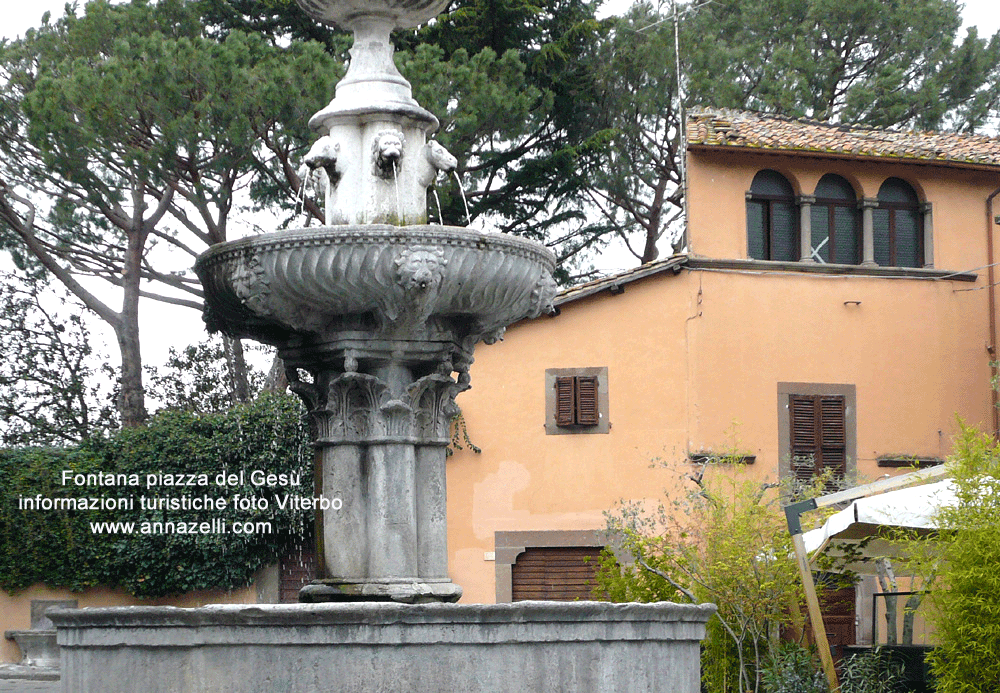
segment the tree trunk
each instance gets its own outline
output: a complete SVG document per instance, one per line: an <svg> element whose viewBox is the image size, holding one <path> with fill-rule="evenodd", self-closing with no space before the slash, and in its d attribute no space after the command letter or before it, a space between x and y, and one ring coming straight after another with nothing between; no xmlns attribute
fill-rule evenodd
<svg viewBox="0 0 1000 693"><path fill-rule="evenodd" d="M144 245L144 232L133 232L128 235L126 253L124 258L122 283L123 301L120 319L114 327L121 354L121 375L118 407L123 427L137 427L145 421L147 414L144 403L144 391L142 379L142 362L139 335L139 306L142 250Z"/></svg>
<svg viewBox="0 0 1000 693"><path fill-rule="evenodd" d="M250 402L251 397L250 386L247 366L241 340L223 335L224 351L230 376L234 404Z"/></svg>
<svg viewBox="0 0 1000 693"><path fill-rule="evenodd" d="M886 645L897 645L897 603L898 599L894 594L897 590L896 580L890 562L886 559L878 559L877 564L879 582L884 594L885 606L886 636Z"/></svg>
<svg viewBox="0 0 1000 693"><path fill-rule="evenodd" d="M275 353L265 384L263 389L268 392L279 394L284 393L289 388L289 382L282 359Z"/></svg>
<svg viewBox="0 0 1000 693"><path fill-rule="evenodd" d="M921 603L923 594L914 594L909 597L905 603L902 634L902 645L913 645L915 614Z"/></svg>

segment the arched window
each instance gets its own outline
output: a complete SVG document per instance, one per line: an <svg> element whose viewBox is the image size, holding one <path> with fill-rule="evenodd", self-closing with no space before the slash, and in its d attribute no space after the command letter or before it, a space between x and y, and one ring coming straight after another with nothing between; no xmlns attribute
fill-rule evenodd
<svg viewBox="0 0 1000 693"><path fill-rule="evenodd" d="M878 206L873 212L874 261L881 266L920 267L924 264L923 233L923 217L919 199L913 188L903 180L896 178L889 178L881 186L878 195Z"/></svg>
<svg viewBox="0 0 1000 693"><path fill-rule="evenodd" d="M772 170L762 170L755 175L747 199L748 254L752 259L786 261L798 261L799 255L797 212L793 189L784 176Z"/></svg>
<svg viewBox="0 0 1000 693"><path fill-rule="evenodd" d="M820 180L815 191L815 199L811 211L811 242L813 259L825 263L858 264L861 260L860 214L854 189L846 179L834 174L826 174Z"/></svg>

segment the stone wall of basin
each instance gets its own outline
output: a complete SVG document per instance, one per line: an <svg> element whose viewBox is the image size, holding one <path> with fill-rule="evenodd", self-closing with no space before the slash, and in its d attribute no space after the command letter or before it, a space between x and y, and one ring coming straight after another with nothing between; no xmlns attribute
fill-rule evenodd
<svg viewBox="0 0 1000 693"><path fill-rule="evenodd" d="M563 691L578 693L614 691L680 693L699 692L699 645L715 607L708 605L521 602L513 604L479 605L318 604L176 609L165 607L131 607L61 611L50 615L58 627L64 691L141 692L210 692L273 693L408 691L413 693Z"/></svg>

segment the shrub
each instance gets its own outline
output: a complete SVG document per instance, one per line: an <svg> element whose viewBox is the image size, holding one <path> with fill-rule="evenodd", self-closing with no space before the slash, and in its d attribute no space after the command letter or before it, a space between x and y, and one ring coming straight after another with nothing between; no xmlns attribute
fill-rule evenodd
<svg viewBox="0 0 1000 693"><path fill-rule="evenodd" d="M951 460L957 505L941 509L937 517L940 530L938 536L923 542L924 573L930 587L930 616L939 642L938 647L928 656L938 693L992 693L1000 689L1000 569L1000 463L1000 453L994 439L965 427L956 445L956 451Z"/></svg>
<svg viewBox="0 0 1000 693"><path fill-rule="evenodd" d="M828 693L828 687L825 675L818 666L815 658L810 650L795 643L785 643L772 653L771 659L762 673L762 679L767 693Z"/></svg>
<svg viewBox="0 0 1000 693"><path fill-rule="evenodd" d="M609 552L603 556L597 579L599 588L616 601L703 601L717 604L718 616L710 620L702 657L702 681L710 692L758 690L758 681L781 626L798 618L795 608L804 598L776 484L764 484L735 472L698 480L686 498L667 502L651 512L639 504L624 504L608 518L612 543L620 547L618 560Z"/></svg>
<svg viewBox="0 0 1000 693"><path fill-rule="evenodd" d="M133 595L149 597L177 594L200 589L232 589L248 585L257 569L275 562L287 544L304 533L312 517L312 510L279 509L277 499L287 494L313 497L312 459L298 402L293 397L266 395L222 413L202 415L177 411L160 411L145 427L123 430L107 437L93 437L70 449L28 448L0 450L0 588L13 592L37 583L77 590L96 585L124 588ZM210 523L214 520L227 523L252 521L270 524L268 533L239 534L187 533L141 534L142 522ZM22 509L21 499L38 499L131 498L135 507L127 510ZM186 498L226 498L226 509L197 510L141 509L140 497ZM105 472L137 475L140 486L105 486L62 484L63 469L78 474ZM146 486L146 474L206 475L208 486ZM270 474L299 474L299 487L257 486L247 477L253 469ZM93 522L135 522L134 533L95 533ZM241 483L219 487L215 482L218 473L245 473ZM254 510L237 509L231 500L236 496L253 500Z"/></svg>
<svg viewBox="0 0 1000 693"><path fill-rule="evenodd" d="M895 693L899 691L903 678L903 664L893 661L876 648L863 653L853 655L846 658L842 664L841 685L841 693Z"/></svg>

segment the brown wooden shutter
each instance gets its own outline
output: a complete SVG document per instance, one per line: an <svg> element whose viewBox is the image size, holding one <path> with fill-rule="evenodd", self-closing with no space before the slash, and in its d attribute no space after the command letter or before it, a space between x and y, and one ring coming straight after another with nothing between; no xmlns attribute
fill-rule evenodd
<svg viewBox="0 0 1000 693"><path fill-rule="evenodd" d="M793 474L796 479L802 481L808 481L816 474L818 450L816 444L817 438L817 423L818 418L815 397L803 395L790 395L789 399L792 467Z"/></svg>
<svg viewBox="0 0 1000 693"><path fill-rule="evenodd" d="M842 479L846 474L846 401L842 395L789 395L789 401L791 438L792 470L796 480L807 481L826 469L832 469L835 479Z"/></svg>
<svg viewBox="0 0 1000 693"><path fill-rule="evenodd" d="M822 614L824 627L826 631L829 645L841 653L844 646L851 646L856 644L856 591L854 586L836 589L821 588L818 595Z"/></svg>
<svg viewBox="0 0 1000 693"><path fill-rule="evenodd" d="M556 408L555 417L557 426L573 426L576 420L576 413L575 376L560 376L555 378L556 400Z"/></svg>
<svg viewBox="0 0 1000 693"><path fill-rule="evenodd" d="M527 549L519 555L512 567L512 600L554 600L561 601L590 600L595 583L595 578L602 547L533 547Z"/></svg>
<svg viewBox="0 0 1000 693"><path fill-rule="evenodd" d="M576 423L583 426L596 426L599 422L598 391L598 376L576 376L577 391L576 404L577 408Z"/></svg>
<svg viewBox="0 0 1000 693"><path fill-rule="evenodd" d="M821 415L820 440L822 469L832 469L835 479L843 479L846 475L846 405L844 396L821 396L819 400Z"/></svg>

